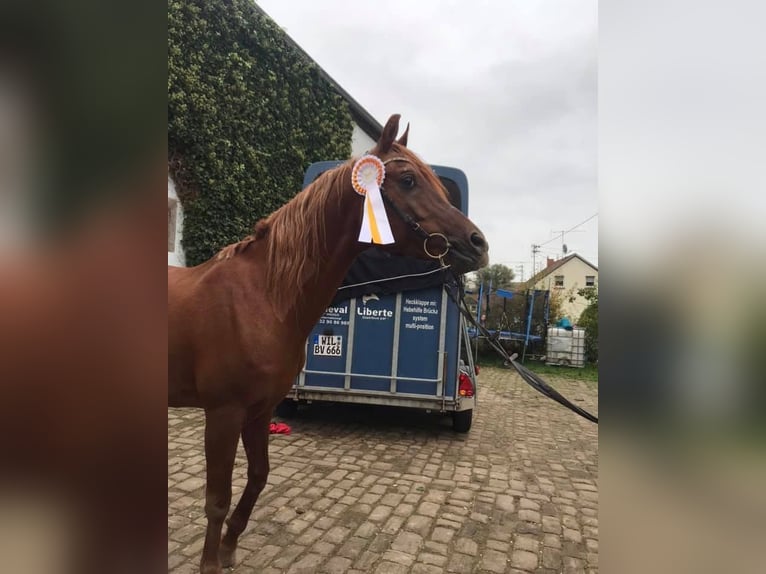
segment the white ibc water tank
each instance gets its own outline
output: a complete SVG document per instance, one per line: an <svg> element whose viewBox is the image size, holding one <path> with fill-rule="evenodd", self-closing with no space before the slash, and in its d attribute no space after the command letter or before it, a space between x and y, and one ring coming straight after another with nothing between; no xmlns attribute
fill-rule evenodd
<svg viewBox="0 0 766 574"><path fill-rule="evenodd" d="M571 330L557 327L549 327L547 336L546 364L553 365L561 365L579 367L583 367L585 360L585 330L579 327L575 327Z"/></svg>

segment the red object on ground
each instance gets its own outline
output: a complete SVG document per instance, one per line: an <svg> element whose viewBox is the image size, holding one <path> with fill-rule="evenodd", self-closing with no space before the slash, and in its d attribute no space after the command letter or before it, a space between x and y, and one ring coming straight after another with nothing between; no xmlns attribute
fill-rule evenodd
<svg viewBox="0 0 766 574"><path fill-rule="evenodd" d="M283 423L270 423L270 434L291 434L291 428L287 424Z"/></svg>

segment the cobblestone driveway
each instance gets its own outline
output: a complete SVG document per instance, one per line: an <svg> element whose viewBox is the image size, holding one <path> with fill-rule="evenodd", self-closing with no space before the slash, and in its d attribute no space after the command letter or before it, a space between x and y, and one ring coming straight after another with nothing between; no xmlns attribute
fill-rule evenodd
<svg viewBox="0 0 766 574"><path fill-rule="evenodd" d="M597 572L598 561L597 472L597 427L535 392L510 370L484 368L479 379L479 402L472 429L466 436L452 432L449 419L404 410L354 406L311 406L289 421L292 435L271 435L271 473L246 532L242 536L235 573L356 573L395 574L539 572ZM196 574L204 536L203 491L204 487L203 418L200 410L168 409L168 565L172 574ZM596 385L553 377L549 381L567 397L592 412L597 412ZM246 464L241 444L234 479L234 503L244 486Z"/></svg>

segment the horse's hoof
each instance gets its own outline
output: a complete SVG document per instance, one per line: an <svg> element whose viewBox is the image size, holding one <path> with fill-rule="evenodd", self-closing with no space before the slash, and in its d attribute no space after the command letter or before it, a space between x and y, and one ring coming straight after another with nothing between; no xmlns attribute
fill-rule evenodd
<svg viewBox="0 0 766 574"><path fill-rule="evenodd" d="M230 568L234 566L236 561L236 548L228 549L221 546L219 550L219 559L223 568Z"/></svg>
<svg viewBox="0 0 766 574"><path fill-rule="evenodd" d="M223 574L223 571L221 567L216 565L205 565L207 566L202 566L200 570L201 574Z"/></svg>

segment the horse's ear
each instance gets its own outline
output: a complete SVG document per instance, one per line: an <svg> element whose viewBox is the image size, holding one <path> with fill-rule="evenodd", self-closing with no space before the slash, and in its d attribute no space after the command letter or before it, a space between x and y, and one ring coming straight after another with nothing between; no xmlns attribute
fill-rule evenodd
<svg viewBox="0 0 766 574"><path fill-rule="evenodd" d="M409 121L404 132L401 137L397 140L397 143L404 147L407 147L408 136L410 124L409 125Z"/></svg>
<svg viewBox="0 0 766 574"><path fill-rule="evenodd" d="M399 114L394 114L389 119L382 131L381 136L376 147L379 154L384 154L390 151L398 132L400 116Z"/></svg>

